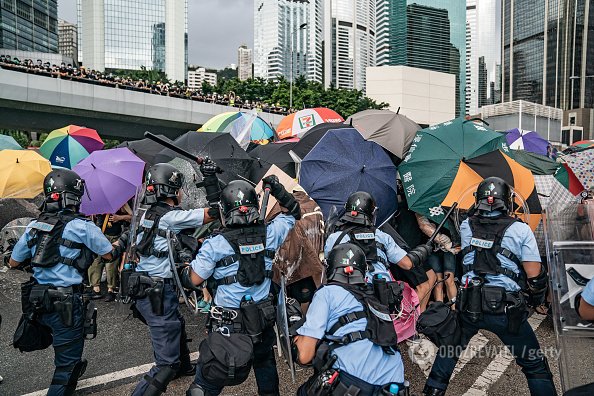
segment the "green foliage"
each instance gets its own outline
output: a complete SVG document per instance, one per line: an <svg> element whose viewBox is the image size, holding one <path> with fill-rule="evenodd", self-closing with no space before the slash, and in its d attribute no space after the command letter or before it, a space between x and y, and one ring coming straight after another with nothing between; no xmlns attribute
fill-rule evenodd
<svg viewBox="0 0 594 396"><path fill-rule="evenodd" d="M125 78L130 78L134 80L140 80L152 82L159 82L166 83L170 82L165 73L161 71L153 69L148 69L142 65L140 70L130 70L116 69L111 71L114 75Z"/></svg>
<svg viewBox="0 0 594 396"><path fill-rule="evenodd" d="M116 139L102 139L104 142L104 149L109 149L114 148L120 144L122 142Z"/></svg>
<svg viewBox="0 0 594 396"><path fill-rule="evenodd" d="M332 87L325 89L322 84L307 80L302 75L295 79L293 86L293 108L297 109L317 107L327 107L336 111L345 118L357 112L368 109L383 109L388 107L388 103L378 103L371 99L364 96L362 91L350 89L339 89ZM224 94L232 91L244 100L265 102L269 104L288 108L290 103L290 82L282 77L275 81L268 81L261 78L249 79L245 81L240 81L236 78L228 79L219 79L213 92ZM203 91L208 94L212 91L204 91L204 84Z"/></svg>
<svg viewBox="0 0 594 396"><path fill-rule="evenodd" d="M43 143L46 139L48 137L49 133L42 133L41 135L40 133L39 139L40 145L43 144Z"/></svg>
<svg viewBox="0 0 594 396"><path fill-rule="evenodd" d="M238 77L238 74L237 69L225 68L226 69L216 71L217 75L217 81L234 79Z"/></svg>
<svg viewBox="0 0 594 396"><path fill-rule="evenodd" d="M28 147L30 143L30 139L28 133L27 133L23 131L16 130L0 129L0 134L5 135L12 136L15 140L21 147L26 148Z"/></svg>

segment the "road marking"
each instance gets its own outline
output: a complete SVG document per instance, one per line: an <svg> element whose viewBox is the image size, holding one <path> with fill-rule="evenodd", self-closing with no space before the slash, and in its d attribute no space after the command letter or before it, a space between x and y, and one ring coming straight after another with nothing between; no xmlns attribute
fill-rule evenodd
<svg viewBox="0 0 594 396"><path fill-rule="evenodd" d="M484 371L476 380L469 390L463 396L486 396L488 388L497 381L504 373L514 359L508 348L503 348L496 357L492 360ZM534 313L528 320L528 322L535 331L546 317L546 315L541 315Z"/></svg>
<svg viewBox="0 0 594 396"><path fill-rule="evenodd" d="M460 357L452 374L450 380L463 369L466 364L470 361L486 346L489 341L482 333L478 332L471 340L467 347L464 351Z"/></svg>
<svg viewBox="0 0 594 396"><path fill-rule="evenodd" d="M109 383L143 374L149 371L154 364L155 363L150 363L106 374L86 379L79 381L76 389L80 390L93 387L95 386ZM24 395L22 396L45 396L49 389L45 389ZM190 360L196 360L198 357L198 352L190 353Z"/></svg>

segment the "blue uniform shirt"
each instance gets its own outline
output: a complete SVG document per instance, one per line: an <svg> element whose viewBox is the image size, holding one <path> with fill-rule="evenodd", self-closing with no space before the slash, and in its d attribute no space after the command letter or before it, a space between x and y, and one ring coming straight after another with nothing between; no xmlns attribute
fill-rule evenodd
<svg viewBox="0 0 594 396"><path fill-rule="evenodd" d="M384 245L386 250L385 252L379 249L377 253L379 257L381 257L388 262L396 264L406 256L406 252L399 246L397 244L391 236L378 229L375 232L375 237L376 241ZM373 262L373 272L366 272L366 281L371 283L374 275L381 275L388 280L392 278L390 273L384 264L377 262ZM327 257L330 251L333 247L337 239L343 231L336 231L327 238L324 250L325 257ZM346 233L340 244L350 242L350 236Z"/></svg>
<svg viewBox="0 0 594 396"><path fill-rule="evenodd" d="M501 246L507 249L517 256L521 262L528 261L541 262L539 251L535 237L530 228L527 224L520 222L514 222L506 231L502 240ZM485 278L489 281L489 285L503 287L507 290L512 292L521 290L520 286L507 276L501 274L499 275L486 275ZM460 225L461 247L463 249L470 245L472 234L468 220L466 220ZM503 268L511 269L514 273L519 274L520 270L513 261L499 254L497 254ZM472 265L474 258L474 252L470 252L463 257L463 265ZM467 277L473 277L477 275L472 271L470 271L462 277L462 284L465 284Z"/></svg>
<svg viewBox="0 0 594 396"><path fill-rule="evenodd" d="M195 273L205 280L213 276L215 280L236 274L239 268L239 261L224 267L215 267L216 262L235 253L232 247L221 234L205 240L191 266ZM254 301L259 302L269 295L271 279L266 278L262 284L249 287L244 287L237 283L219 286L214 297L215 305L230 308L239 308L241 300L246 294L251 295ZM294 216L280 214L266 226L266 249L277 251L295 224ZM272 260L265 256L265 270L272 270Z"/></svg>
<svg viewBox="0 0 594 396"><path fill-rule="evenodd" d="M204 208L188 210L173 210L164 214L160 219L158 228L162 230L169 230L176 233L188 228L195 228L203 225L204 217ZM150 276L165 278L173 278L168 257L158 258L154 256L145 256L139 255L140 259L136 269L137 272L145 271ZM158 251L168 251L167 239L157 235L154 241L154 248ZM140 232L137 237L137 243L141 242L143 232ZM145 219L144 214L140 223L142 225Z"/></svg>
<svg viewBox="0 0 594 396"><path fill-rule="evenodd" d="M586 303L587 303L594 306L594 278L587 283L582 292L582 297Z"/></svg>
<svg viewBox="0 0 594 396"><path fill-rule="evenodd" d="M385 354L381 347L374 344L369 339L364 339L347 344L334 350L337 359L333 367L343 371L373 385L384 385L390 383L404 383L404 367L399 351L392 355ZM353 295L340 286L334 285L327 285L316 291L306 315L306 322L297 330L297 334L318 339L323 339L327 332L338 320L342 315L363 310L362 306ZM366 318L361 318L338 329L335 334L338 338L354 331L364 331L366 326ZM334 338L328 334L327 338Z"/></svg>
<svg viewBox="0 0 594 396"><path fill-rule="evenodd" d="M112 245L102 232L101 229L91 222L80 219L74 219L66 224L62 233L62 238L75 242L84 244L97 255L104 255L112 251ZM66 287L81 284L83 280L82 276L74 267L61 263L49 268L33 267L33 277L41 284L51 284L57 287ZM27 243L31 238L30 233L31 227L35 222L34 220L27 228L25 232L14 246L11 257L14 261L22 262L34 256L37 246L27 247ZM64 246L59 246L60 253L63 257L70 258L74 258L79 255L80 249L69 248Z"/></svg>

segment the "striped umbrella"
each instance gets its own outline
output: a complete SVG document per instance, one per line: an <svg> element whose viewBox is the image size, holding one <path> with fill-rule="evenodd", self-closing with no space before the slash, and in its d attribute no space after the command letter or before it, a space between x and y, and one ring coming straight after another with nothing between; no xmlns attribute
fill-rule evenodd
<svg viewBox="0 0 594 396"><path fill-rule="evenodd" d="M48 159L52 165L65 168L72 169L76 164L89 155L93 151L100 150L104 147L104 143L94 129L70 125L51 132L39 149L42 156Z"/></svg>
<svg viewBox="0 0 594 396"><path fill-rule="evenodd" d="M343 117L331 109L320 107L318 108L314 108L304 109L289 115L282 119L277 128L277 134L280 139L288 139L294 137L300 137L316 125L323 123L341 123L344 121Z"/></svg>
<svg viewBox="0 0 594 396"><path fill-rule="evenodd" d="M243 112L225 112L213 117L204 124L197 132L217 132L230 133L242 148L246 149L250 141L259 141L272 139L274 135L274 129L254 112Z"/></svg>

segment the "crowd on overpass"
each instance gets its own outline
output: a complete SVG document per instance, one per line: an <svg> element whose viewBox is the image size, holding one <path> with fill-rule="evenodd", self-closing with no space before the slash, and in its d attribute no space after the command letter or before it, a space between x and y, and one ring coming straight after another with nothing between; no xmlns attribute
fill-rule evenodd
<svg viewBox="0 0 594 396"><path fill-rule="evenodd" d="M245 100L231 93L205 93L200 89L191 89L186 85L179 82L175 83L135 79L128 77L123 77L82 67L75 67L71 64L62 63L58 65L38 59L35 63L31 58L22 60L8 55L0 54L0 67L6 69L55 78L122 89L131 90L158 95L174 97L234 107L249 110L255 109L258 111L279 114L289 114L289 109L262 101Z"/></svg>

